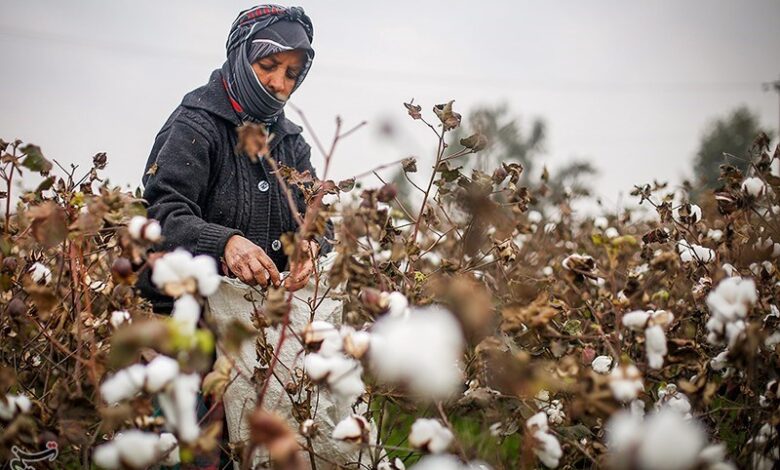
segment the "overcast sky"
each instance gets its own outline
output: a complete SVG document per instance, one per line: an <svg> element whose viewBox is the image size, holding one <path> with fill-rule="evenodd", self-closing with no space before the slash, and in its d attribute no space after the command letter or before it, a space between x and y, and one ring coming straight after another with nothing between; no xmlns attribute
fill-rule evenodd
<svg viewBox="0 0 780 470"><path fill-rule="evenodd" d="M328 141L333 131L334 116L341 115L347 127L366 119L368 126L339 145L330 178L342 178L409 155L430 156L435 147L429 132L407 117L401 103L412 98L426 109L452 98L464 116L476 105L506 103L526 122L537 117L547 120L550 135L544 162L553 168L575 157L592 159L601 172L595 186L608 204L617 205L633 185L661 178L677 182L687 175L702 132L712 120L743 104L759 115L765 127L778 128L778 95L762 90L762 83L780 78L780 1L664 0L479 1L300 1L315 25L316 61L304 85L293 95L293 103L304 110L319 136ZM96 151L109 153L108 177L118 184L137 186L155 134L186 92L204 83L224 59L224 43L230 24L239 11L256 3L247 1L165 0L1 0L0 17L0 137L38 143L48 157L67 163L87 163ZM385 122L393 122L398 136L391 144L379 132ZM322 168L321 156L314 153L314 164Z"/></svg>

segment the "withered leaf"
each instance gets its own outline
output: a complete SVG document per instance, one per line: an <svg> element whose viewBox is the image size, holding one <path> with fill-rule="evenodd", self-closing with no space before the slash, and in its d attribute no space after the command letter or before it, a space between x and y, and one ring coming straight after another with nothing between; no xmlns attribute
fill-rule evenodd
<svg viewBox="0 0 780 470"><path fill-rule="evenodd" d="M55 246L64 240L68 235L66 217L63 209L53 202L48 201L40 205L29 208L28 215L32 220L31 227L33 235L37 241L46 247L51 247Z"/></svg>
<svg viewBox="0 0 780 470"><path fill-rule="evenodd" d="M46 175L53 167L52 163L43 156L40 147L30 144L28 144L21 148L22 152L24 153L25 157L22 161L21 165L33 171Z"/></svg>
<svg viewBox="0 0 780 470"><path fill-rule="evenodd" d="M343 192L348 192L355 188L355 178L349 178L339 182L338 185L339 190Z"/></svg>
<svg viewBox="0 0 780 470"><path fill-rule="evenodd" d="M460 140L460 144L465 147L470 149L476 152L481 150L485 148L488 144L488 139L484 134L480 133L476 133Z"/></svg>
<svg viewBox="0 0 780 470"><path fill-rule="evenodd" d="M404 171L408 173L412 173L417 172L416 159L415 157L409 157L402 160L402 167Z"/></svg>
<svg viewBox="0 0 780 470"><path fill-rule="evenodd" d="M146 174L152 176L156 174L158 170L158 165L156 161L150 166L150 167Z"/></svg>
<svg viewBox="0 0 780 470"><path fill-rule="evenodd" d="M444 131L446 131L457 128L460 124L461 120L461 115L452 110L452 105L455 101L451 99L448 103L435 105L433 108L434 112L441 121Z"/></svg>
<svg viewBox="0 0 780 470"><path fill-rule="evenodd" d="M260 157L265 155L269 152L268 145L270 141L266 127L262 124L246 122L237 129L238 139L237 152L246 154L249 159L254 163L258 161Z"/></svg>
<svg viewBox="0 0 780 470"><path fill-rule="evenodd" d="M413 103L414 99L413 99L408 103L403 103L408 113L413 119L418 120L416 119L421 119L421 106L415 105Z"/></svg>
<svg viewBox="0 0 780 470"><path fill-rule="evenodd" d="M219 400L221 399L230 380L230 374L232 369L232 365L226 356L220 356L216 361L213 367L213 370L206 375L203 380L202 389L205 395L213 395L215 399Z"/></svg>

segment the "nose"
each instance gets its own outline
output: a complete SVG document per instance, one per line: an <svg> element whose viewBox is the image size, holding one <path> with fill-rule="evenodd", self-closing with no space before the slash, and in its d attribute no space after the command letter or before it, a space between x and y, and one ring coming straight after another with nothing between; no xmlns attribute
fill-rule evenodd
<svg viewBox="0 0 780 470"><path fill-rule="evenodd" d="M277 71L268 75L268 81L266 85L272 93L284 93L284 79L283 72Z"/></svg>

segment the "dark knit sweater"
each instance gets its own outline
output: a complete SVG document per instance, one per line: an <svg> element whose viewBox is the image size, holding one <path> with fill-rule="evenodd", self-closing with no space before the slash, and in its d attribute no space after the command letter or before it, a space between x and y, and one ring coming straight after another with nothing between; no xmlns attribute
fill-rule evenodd
<svg viewBox="0 0 780 470"><path fill-rule="evenodd" d="M222 258L227 240L235 234L242 235L265 250L281 271L286 268L287 260L278 241L282 233L297 229L286 198L269 165L263 160L253 164L246 155L236 154L237 134L236 129L242 123L231 106L222 82L221 70L215 70L207 84L187 94L157 135L147 163L143 181L145 188L143 196L147 203L149 216L161 222L163 239L159 249L167 251L181 246L194 254L207 254L218 261ZM310 148L301 135L302 129L282 115L270 131L275 135L270 144L271 156L279 163L304 171L316 172L310 162ZM165 311L171 308L173 300L162 295L152 286L148 272L137 281L141 293L152 301L156 310ZM305 206L301 192L295 189L296 209L303 214Z"/></svg>

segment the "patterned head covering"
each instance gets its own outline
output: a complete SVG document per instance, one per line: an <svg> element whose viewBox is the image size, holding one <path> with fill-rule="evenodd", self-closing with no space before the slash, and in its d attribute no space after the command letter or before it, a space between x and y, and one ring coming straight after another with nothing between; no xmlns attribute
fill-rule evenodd
<svg viewBox="0 0 780 470"><path fill-rule="evenodd" d="M305 54L304 65L296 80L293 91L299 87L310 69L314 56L314 51L311 46L313 38L313 26L310 19L301 7L292 7L288 8L277 5L262 5L241 12L232 24L226 45L227 53L227 60L223 66L224 84L233 107L244 121L261 122L269 125L274 123L282 112L285 102L273 95L258 79L251 64L269 55L289 50L302 50Z"/></svg>

